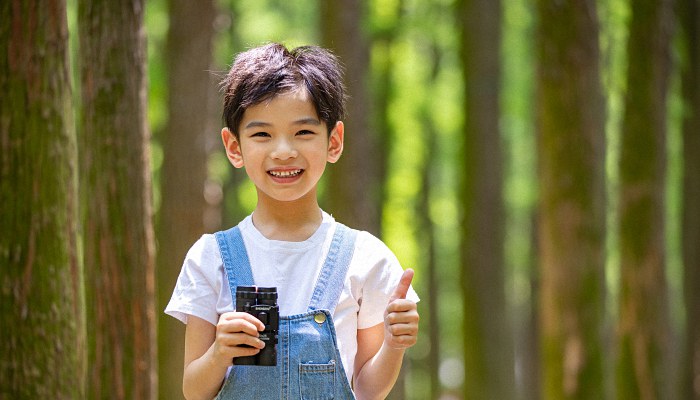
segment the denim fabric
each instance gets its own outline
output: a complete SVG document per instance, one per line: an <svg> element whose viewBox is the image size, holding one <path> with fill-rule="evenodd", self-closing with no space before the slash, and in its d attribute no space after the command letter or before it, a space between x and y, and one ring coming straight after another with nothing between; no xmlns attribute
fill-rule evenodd
<svg viewBox="0 0 700 400"><path fill-rule="evenodd" d="M314 400L337 399L355 399L346 376L338 349L332 315L339 298L354 249L354 243L357 232L338 223L327 257L320 272L307 312L299 315L280 317L276 367L256 366L233 366L217 398L222 400L235 399L304 399ZM238 286L249 286L254 284L246 250L238 226L215 234L220 249L233 299Z"/></svg>

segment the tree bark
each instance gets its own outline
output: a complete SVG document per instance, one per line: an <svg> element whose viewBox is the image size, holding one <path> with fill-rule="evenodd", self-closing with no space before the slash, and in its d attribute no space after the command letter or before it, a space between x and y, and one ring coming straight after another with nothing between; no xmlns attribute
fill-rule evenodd
<svg viewBox="0 0 700 400"><path fill-rule="evenodd" d="M0 355L0 398L15 399L49 398L60 399L84 398L86 362L83 272L78 247L77 153L70 84L66 3L60 1L5 1L0 3L0 138L0 288Z"/></svg>
<svg viewBox="0 0 700 400"><path fill-rule="evenodd" d="M595 0L568 2L552 0L537 0L537 47L538 61L537 84L538 172L539 198L538 212L540 280L540 305L542 373L542 395L544 399L604 399L602 328L604 317L605 186L604 181L604 102L600 80L597 12Z"/></svg>
<svg viewBox="0 0 700 400"><path fill-rule="evenodd" d="M161 170L161 202L158 217L158 308L159 375L161 379L159 394L160 399L182 399L182 382L184 355L184 326L178 321L162 312L171 296L185 256L190 246L204 233L212 228L205 226L205 212L207 208L204 192L207 175L207 145L214 141L219 147L221 142L218 130L210 132L209 91L214 90L212 83L213 77L211 72L215 9L213 1L170 0L168 4L170 20L167 41L166 66L168 70L168 120L163 136L163 162Z"/></svg>
<svg viewBox="0 0 700 400"><path fill-rule="evenodd" d="M461 251L464 318L464 351L465 371L464 394L466 398L483 399L513 399L514 374L512 332L505 301L504 272L504 245L503 154L499 125L500 109L499 105L500 73L501 3L497 0L465 0L458 3L461 27L463 75L465 84L465 120L461 170L463 175L460 199L463 209Z"/></svg>
<svg viewBox="0 0 700 400"><path fill-rule="evenodd" d="M82 114L80 129L81 171L81 196L84 206L84 231L86 239L84 246L88 330L89 399L154 399L157 391L154 298L154 247L149 149L149 135L146 118L146 52L143 22L144 2L140 0L114 2L80 0L78 4L81 64Z"/></svg>
<svg viewBox="0 0 700 400"><path fill-rule="evenodd" d="M656 1L636 1L631 9L632 14L628 42L627 88L620 146L620 191L619 216L621 269L618 330L617 392L618 399L644 399L671 398L670 393L670 323L665 272L665 218L666 128L667 120L666 104L670 71L670 42L673 19L672 0Z"/></svg>

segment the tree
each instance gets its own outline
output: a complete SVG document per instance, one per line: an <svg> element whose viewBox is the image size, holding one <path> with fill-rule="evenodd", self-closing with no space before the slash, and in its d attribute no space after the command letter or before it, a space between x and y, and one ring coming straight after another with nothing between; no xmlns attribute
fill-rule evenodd
<svg viewBox="0 0 700 400"><path fill-rule="evenodd" d="M700 249L698 245L700 241L700 133L700 71L700 0L679 0L679 9L680 23L686 51L686 59L682 73L682 91L685 104L685 110L682 129L683 133L683 157L684 163L682 237L683 235L684 289L687 327L686 332L686 348L683 352L685 358L683 376L682 398L700 400Z"/></svg>
<svg viewBox="0 0 700 400"><path fill-rule="evenodd" d="M465 376L464 393L467 398L484 399L496 398L505 399L514 397L513 352L510 321L506 308L504 286L504 214L502 161L503 157L499 121L501 2L492 0L466 0L458 3L461 26L461 55L465 88L465 120L461 170L463 175L460 197L463 209L461 248L464 320L464 346Z"/></svg>
<svg viewBox="0 0 700 400"><path fill-rule="evenodd" d="M153 230L149 151L149 136L146 124L145 38L143 26L144 1L138 0L117 2L80 0L78 6L80 43L82 108L80 123L81 177L81 196L84 206L84 217L87 318L90 328L88 332L89 398L122 399L154 399L156 394L156 376L154 280L155 244Z"/></svg>
<svg viewBox="0 0 700 400"><path fill-rule="evenodd" d="M0 328L2 335L0 342L0 398L46 398L69 399L84 398L86 357L83 275L78 243L77 155L69 73L68 34L65 2L21 1L0 3L0 131L0 275Z"/></svg>
<svg viewBox="0 0 700 400"><path fill-rule="evenodd" d="M383 179L384 161L381 155L385 154L373 129L372 99L368 87L370 68L370 44L362 29L366 13L365 2L358 0L336 1L320 1L322 26L321 28L324 46L333 50L345 67L345 80L349 98L347 104L345 148L343 156L339 162L329 168L328 177L327 202L335 217L341 222L350 224L355 228L367 230L377 235L381 232L381 190Z"/></svg>
<svg viewBox="0 0 700 400"><path fill-rule="evenodd" d="M665 275L664 202L666 159L666 103L670 70L670 43L673 18L672 1L636 1L631 9L632 14L628 42L627 88L622 126L620 152L620 188L619 217L621 270L618 327L617 396L621 399L641 399L668 398L670 341L668 299Z"/></svg>
<svg viewBox="0 0 700 400"><path fill-rule="evenodd" d="M604 231L605 223L604 148L604 104L599 73L598 27L595 0L570 2L537 0L537 81L538 177L539 193L538 216L538 257L540 265L540 347L542 359L542 396L546 399L599 399L604 397L602 331L604 311Z"/></svg>
<svg viewBox="0 0 700 400"><path fill-rule="evenodd" d="M429 104L424 104L422 119L426 127L426 132L424 136L426 151L426 165L423 169L421 178L422 187L417 208L418 221L421 234L419 238L424 247L424 256L425 262L424 269L427 273L427 283L428 295L426 299L428 304L422 318L427 319L427 332L431 351L427 358L427 368L429 372L431 398L438 398L440 394L439 370L440 366L440 322L439 311L440 283L438 278L439 260L437 252L436 228L431 217L430 204L432 197L436 196L433 189L436 185L437 178L435 172L438 168L437 145L438 129L431 118ZM437 43L431 43L434 56L429 83L435 84L440 67L440 50Z"/></svg>
<svg viewBox="0 0 700 400"><path fill-rule="evenodd" d="M214 28L215 6L212 0L203 1L171 0L168 4L170 20L167 38L166 66L168 73L168 121L162 136L163 150L163 162L161 172L161 203L158 216L158 275L159 350L159 365L161 381L159 395L161 399L173 399L182 398L182 380L184 356L184 329L180 322L162 312L170 298L187 250L205 231L204 218L207 205L204 195L204 186L207 176L207 136L220 143L218 132L209 132L209 91L213 90L211 69Z"/></svg>

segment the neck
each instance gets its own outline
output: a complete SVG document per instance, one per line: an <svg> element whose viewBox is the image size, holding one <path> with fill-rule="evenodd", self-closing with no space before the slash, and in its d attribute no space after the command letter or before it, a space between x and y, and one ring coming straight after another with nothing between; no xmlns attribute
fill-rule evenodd
<svg viewBox="0 0 700 400"><path fill-rule="evenodd" d="M258 193L258 202L253 215L253 224L265 237L271 240L294 241L303 241L312 236L322 222L322 213L318 204L315 193L311 193L303 198L293 201L277 201Z"/></svg>

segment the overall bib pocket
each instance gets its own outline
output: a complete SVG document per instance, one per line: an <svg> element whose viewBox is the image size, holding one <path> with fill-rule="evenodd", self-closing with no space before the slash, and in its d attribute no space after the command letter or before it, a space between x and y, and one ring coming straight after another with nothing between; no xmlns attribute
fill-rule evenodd
<svg viewBox="0 0 700 400"><path fill-rule="evenodd" d="M305 400L327 400L334 399L335 385L335 376L336 364L333 359L328 363L305 363L299 364L299 381L301 398Z"/></svg>

